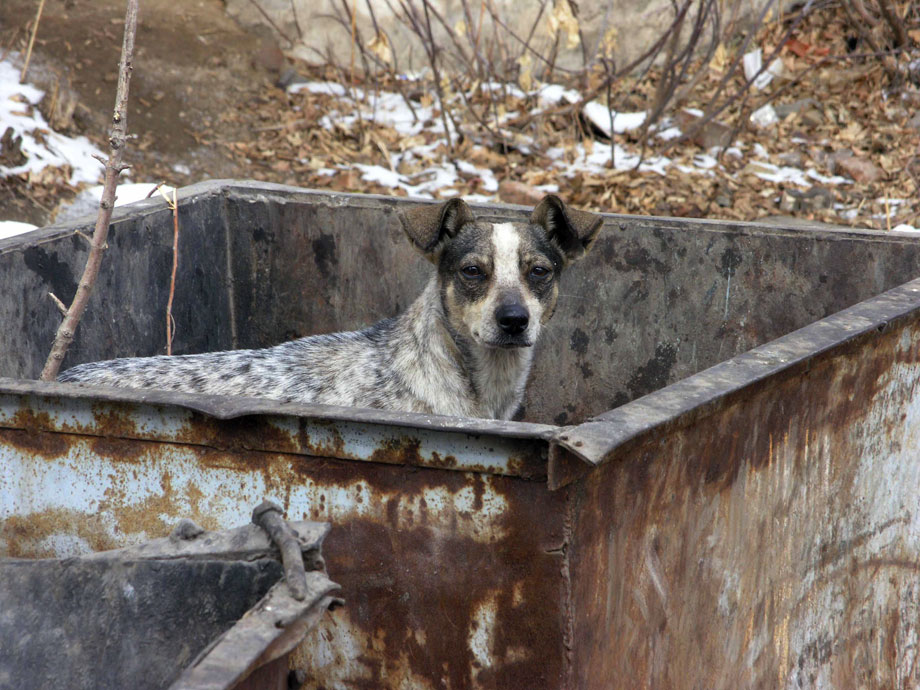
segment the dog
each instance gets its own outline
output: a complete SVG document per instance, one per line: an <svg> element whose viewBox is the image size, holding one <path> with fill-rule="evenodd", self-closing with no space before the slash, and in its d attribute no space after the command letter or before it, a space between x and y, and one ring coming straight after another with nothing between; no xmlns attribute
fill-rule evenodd
<svg viewBox="0 0 920 690"><path fill-rule="evenodd" d="M285 402L326 404L478 418L510 419L519 409L532 361L534 343L555 309L561 272L589 251L603 222L599 215L567 208L557 196L548 195L535 207L528 222L496 223L476 221L468 204L457 198L442 204L416 207L398 215L409 240L437 269L424 291L405 312L359 331L310 336L268 348L176 356L119 359L79 365L62 373L57 380L84 384L269 398Z"/></svg>

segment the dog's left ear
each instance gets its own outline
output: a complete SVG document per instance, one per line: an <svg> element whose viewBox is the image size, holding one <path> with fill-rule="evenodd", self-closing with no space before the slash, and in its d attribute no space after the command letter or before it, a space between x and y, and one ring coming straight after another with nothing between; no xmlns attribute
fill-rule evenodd
<svg viewBox="0 0 920 690"><path fill-rule="evenodd" d="M432 262L437 261L440 247L444 240L455 236L466 223L475 221L472 212L464 201L458 198L454 198L441 205L429 205L421 206L399 213L399 218L405 232L415 247Z"/></svg>
<svg viewBox="0 0 920 690"><path fill-rule="evenodd" d="M568 262L574 261L584 256L596 240L603 221L600 215L584 211L567 208L560 198L554 195L548 195L537 205L531 215L530 222L543 227L550 239L554 240L563 251Z"/></svg>

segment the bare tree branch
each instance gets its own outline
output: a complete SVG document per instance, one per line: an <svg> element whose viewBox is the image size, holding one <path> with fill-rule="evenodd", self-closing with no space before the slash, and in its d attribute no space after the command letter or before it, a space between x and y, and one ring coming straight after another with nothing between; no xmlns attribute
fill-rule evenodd
<svg viewBox="0 0 920 690"><path fill-rule="evenodd" d="M109 140L109 157L105 167L103 193L92 239L91 249L73 301L57 331L54 342L41 374L41 380L50 381L55 379L67 350L73 340L79 323L85 310L99 271L107 238L119 175L123 169L122 160L127 130L127 107L130 78L133 67L134 48L137 24L138 0L128 0L127 6L115 104Z"/></svg>
<svg viewBox="0 0 920 690"><path fill-rule="evenodd" d="M37 11L35 20L32 29L22 70L20 76L19 82L24 84L26 77L34 44L43 10L45 4L45 0L40 0Z"/></svg>

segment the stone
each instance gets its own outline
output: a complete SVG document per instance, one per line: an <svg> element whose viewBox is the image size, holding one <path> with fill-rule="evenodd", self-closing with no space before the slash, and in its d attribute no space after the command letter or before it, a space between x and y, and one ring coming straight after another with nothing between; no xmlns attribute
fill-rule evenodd
<svg viewBox="0 0 920 690"><path fill-rule="evenodd" d="M815 100L811 98L803 98L795 101L791 103L774 105L774 108L777 115L780 119L784 119L789 115L793 113L799 113L807 109L820 109L820 104Z"/></svg>
<svg viewBox="0 0 920 690"><path fill-rule="evenodd" d="M531 185L521 182L510 180L504 180L499 185L499 197L504 203L518 204L528 206L534 206L540 202L547 193L542 191Z"/></svg>
<svg viewBox="0 0 920 690"><path fill-rule="evenodd" d="M804 165L804 157L799 151L790 151L779 154L777 158L782 165L791 167L802 168Z"/></svg>
<svg viewBox="0 0 920 690"><path fill-rule="evenodd" d="M856 182L865 183L870 183L878 181L884 176L884 172L880 168L870 161L856 156L844 156L835 159L837 168Z"/></svg>
<svg viewBox="0 0 920 690"><path fill-rule="evenodd" d="M702 126L690 139L695 144L707 150L714 147L726 148L732 144L733 127L714 119ZM689 132L701 118L690 112L683 110L676 115L676 125L684 132Z"/></svg>

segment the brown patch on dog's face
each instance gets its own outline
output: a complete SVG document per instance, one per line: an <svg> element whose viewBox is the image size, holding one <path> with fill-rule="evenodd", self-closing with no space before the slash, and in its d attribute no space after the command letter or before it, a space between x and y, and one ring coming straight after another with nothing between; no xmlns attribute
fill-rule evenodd
<svg viewBox="0 0 920 690"><path fill-rule="evenodd" d="M529 347L535 343L541 327L553 314L558 294L558 277L564 264L563 252L548 238L544 229L538 225L518 223L468 223L444 248L439 263L442 299L450 324L458 332L483 346L501 348Z"/></svg>

